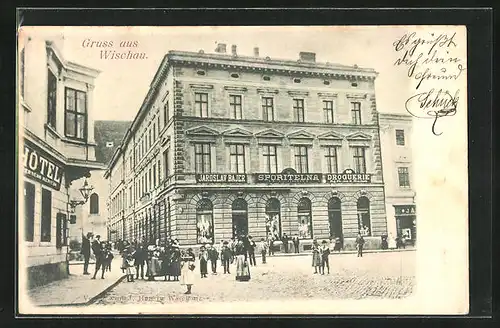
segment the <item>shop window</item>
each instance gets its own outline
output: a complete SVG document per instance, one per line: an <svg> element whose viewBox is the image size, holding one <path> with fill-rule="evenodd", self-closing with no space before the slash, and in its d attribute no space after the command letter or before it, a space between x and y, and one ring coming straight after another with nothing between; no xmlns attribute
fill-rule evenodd
<svg viewBox="0 0 500 328"><path fill-rule="evenodd" d="M280 202L277 198L272 198L267 201L265 210L266 216L266 236L272 235L276 239L281 239L281 223Z"/></svg>
<svg viewBox="0 0 500 328"><path fill-rule="evenodd" d="M57 213L56 218L56 247L59 248L64 247L62 246L67 246L67 218L66 214L62 213Z"/></svg>
<svg viewBox="0 0 500 328"><path fill-rule="evenodd" d="M52 192L46 189L42 189L42 199L41 210L42 208L41 217L41 242L51 242L51 226L52 204Z"/></svg>
<svg viewBox="0 0 500 328"><path fill-rule="evenodd" d="M97 194L95 193L93 193L90 197L90 214L99 214L99 198Z"/></svg>
<svg viewBox="0 0 500 328"><path fill-rule="evenodd" d="M232 204L232 214L233 236L235 239L243 235L248 235L248 206L247 202L243 199L239 199L234 200Z"/></svg>
<svg viewBox="0 0 500 328"><path fill-rule="evenodd" d="M213 211L213 205L209 199L203 199L198 202L196 209L197 227L197 242L200 244L208 243L212 244L214 241L214 234Z"/></svg>
<svg viewBox="0 0 500 328"><path fill-rule="evenodd" d="M358 199L357 204L358 225L359 231L360 232L362 236L371 236L372 233L370 229L371 225L370 210L370 202L368 198L363 196Z"/></svg>
<svg viewBox="0 0 500 328"><path fill-rule="evenodd" d="M87 97L85 92L74 90L75 89L65 88L65 136L68 137L83 140L85 140L87 136Z"/></svg>
<svg viewBox="0 0 500 328"><path fill-rule="evenodd" d="M336 197L332 197L328 203L328 211L330 231L330 236L334 238L342 238L342 222L341 207L341 203L340 199Z"/></svg>
<svg viewBox="0 0 500 328"><path fill-rule="evenodd" d="M35 185L31 183L25 182L24 185L24 205L25 209L24 214L25 212L25 241L29 241L32 242L34 237L34 227L35 205Z"/></svg>
<svg viewBox="0 0 500 328"><path fill-rule="evenodd" d="M302 239L309 239L313 238L312 220L311 201L307 198L301 198L298 203L297 209L298 211L299 236Z"/></svg>

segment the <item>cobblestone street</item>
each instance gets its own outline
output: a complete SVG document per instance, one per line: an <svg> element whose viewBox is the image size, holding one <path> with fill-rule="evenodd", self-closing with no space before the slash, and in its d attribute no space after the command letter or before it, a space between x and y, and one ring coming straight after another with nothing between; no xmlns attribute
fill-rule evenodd
<svg viewBox="0 0 500 328"><path fill-rule="evenodd" d="M159 277L155 282L139 280L132 283L125 280L111 290L94 304L98 305L121 304L163 304L175 302L218 302L272 300L315 299L321 300L336 299L351 299L402 298L408 296L412 293L415 281L415 251L405 252L377 253L365 254L363 258L357 258L355 254L330 255L330 275L313 274L311 263L311 256L285 256L268 258L268 264L261 264L260 258L257 258L257 267L251 267L251 280L247 282L235 282L235 265L231 266L231 275L221 273L222 268L218 266L218 275L209 274L208 278L201 279L199 275L199 265L195 270L197 278L191 295L184 295L185 287L178 282L165 282Z"/></svg>

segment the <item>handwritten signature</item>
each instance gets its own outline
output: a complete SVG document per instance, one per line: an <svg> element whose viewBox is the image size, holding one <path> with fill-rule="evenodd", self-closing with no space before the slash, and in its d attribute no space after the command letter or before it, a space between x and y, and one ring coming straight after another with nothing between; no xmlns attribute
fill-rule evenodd
<svg viewBox="0 0 500 328"><path fill-rule="evenodd" d="M437 91L433 88L428 91L412 95L405 103L405 107L408 113L417 118L424 119L434 119L432 126L432 131L434 135L438 136L442 134L442 132L438 133L436 131L437 120L446 116L453 116L456 114L458 105L460 91L459 89L455 91L454 96L450 91L441 89Z"/></svg>
<svg viewBox="0 0 500 328"><path fill-rule="evenodd" d="M455 39L456 33L450 36L447 34L440 34L436 36L434 33L430 33L431 38L429 39L422 38L417 36L416 32L411 32L413 33L403 35L400 39L395 41L393 45L396 51L400 51L408 47L408 53L411 57L418 47L422 45L430 45L429 49L427 54L431 54L436 47L443 48L456 47Z"/></svg>

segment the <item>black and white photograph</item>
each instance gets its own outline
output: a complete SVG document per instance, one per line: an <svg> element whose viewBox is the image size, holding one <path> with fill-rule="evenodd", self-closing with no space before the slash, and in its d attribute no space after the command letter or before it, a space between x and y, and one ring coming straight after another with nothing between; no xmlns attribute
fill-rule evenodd
<svg viewBox="0 0 500 328"><path fill-rule="evenodd" d="M19 309L21 314L465 314L468 310L467 39L465 26L107 26L22 26L18 33L18 251Z"/></svg>

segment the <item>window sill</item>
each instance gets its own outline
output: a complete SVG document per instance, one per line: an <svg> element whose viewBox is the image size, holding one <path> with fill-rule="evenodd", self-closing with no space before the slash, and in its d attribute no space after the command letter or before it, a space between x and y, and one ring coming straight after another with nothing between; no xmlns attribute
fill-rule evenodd
<svg viewBox="0 0 500 328"><path fill-rule="evenodd" d="M63 138L56 130L53 126L47 123L45 124L44 125L44 126L46 130L47 131L48 131L56 137L60 139L64 139Z"/></svg>
<svg viewBox="0 0 500 328"><path fill-rule="evenodd" d="M28 112L32 112L33 111L31 107L25 100L23 97L21 97L20 102L21 106L25 108L24 109Z"/></svg>

